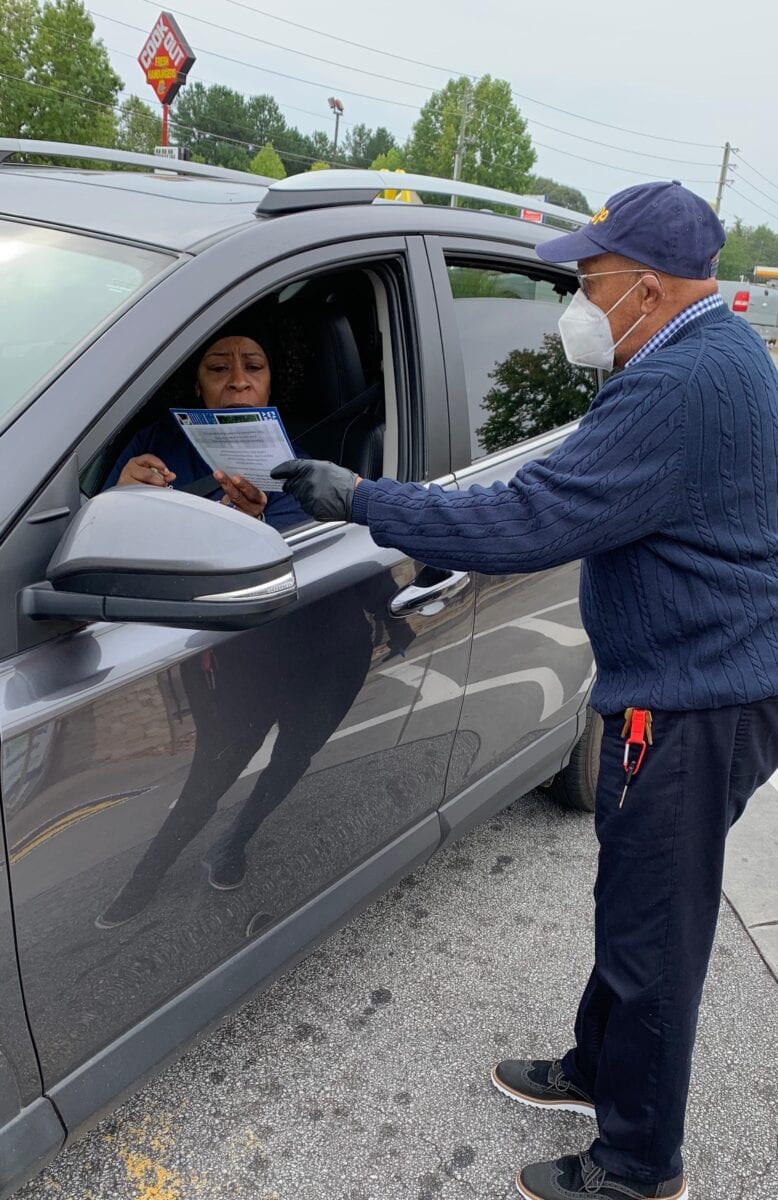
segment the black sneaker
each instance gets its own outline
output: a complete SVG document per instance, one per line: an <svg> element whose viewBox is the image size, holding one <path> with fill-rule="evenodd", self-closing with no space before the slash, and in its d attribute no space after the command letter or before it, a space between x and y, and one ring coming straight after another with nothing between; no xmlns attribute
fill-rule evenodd
<svg viewBox="0 0 778 1200"><path fill-rule="evenodd" d="M637 1182L610 1174L595 1164L588 1153L563 1157L554 1161L535 1163L524 1168L516 1178L519 1194L527 1200L566 1200L579 1195L586 1200L647 1200L652 1197L667 1200L688 1200L688 1191L683 1174L659 1184Z"/></svg>
<svg viewBox="0 0 778 1200"><path fill-rule="evenodd" d="M517 1102L538 1108L579 1113L595 1117L595 1107L591 1097L575 1086L564 1074L559 1060L504 1060L494 1067L491 1074L493 1084L501 1092Z"/></svg>

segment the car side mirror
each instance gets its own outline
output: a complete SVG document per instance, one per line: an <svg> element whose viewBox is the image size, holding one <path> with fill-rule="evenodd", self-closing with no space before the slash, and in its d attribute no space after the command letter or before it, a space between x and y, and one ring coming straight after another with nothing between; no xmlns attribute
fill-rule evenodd
<svg viewBox="0 0 778 1200"><path fill-rule="evenodd" d="M91 499L71 522L48 565L47 581L22 589L22 611L33 619L128 621L217 630L250 628L262 621L267 613L296 599L297 587L290 548L276 530L230 507L173 490L141 485L131 485L113 488Z"/></svg>

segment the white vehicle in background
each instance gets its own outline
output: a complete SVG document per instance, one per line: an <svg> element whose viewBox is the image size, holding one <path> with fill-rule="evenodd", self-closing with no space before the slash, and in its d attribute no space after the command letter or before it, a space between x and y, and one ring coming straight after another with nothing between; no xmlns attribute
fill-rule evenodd
<svg viewBox="0 0 778 1200"><path fill-rule="evenodd" d="M718 280L719 290L732 311L744 317L764 339L768 343L774 345L778 342L778 268L756 267L754 273L757 282Z"/></svg>

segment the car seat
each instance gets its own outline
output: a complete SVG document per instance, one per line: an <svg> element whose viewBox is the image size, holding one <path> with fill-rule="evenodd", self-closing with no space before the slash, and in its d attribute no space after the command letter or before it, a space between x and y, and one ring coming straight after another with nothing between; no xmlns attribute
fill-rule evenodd
<svg viewBox="0 0 778 1200"><path fill-rule="evenodd" d="M303 391L304 405L295 422L294 437L303 451L313 457L327 459L348 467L365 478L377 479L382 472L385 423L383 382L381 378L370 381L366 376L353 330L348 318L339 308L327 307L309 312L306 327L309 353L307 358Z"/></svg>

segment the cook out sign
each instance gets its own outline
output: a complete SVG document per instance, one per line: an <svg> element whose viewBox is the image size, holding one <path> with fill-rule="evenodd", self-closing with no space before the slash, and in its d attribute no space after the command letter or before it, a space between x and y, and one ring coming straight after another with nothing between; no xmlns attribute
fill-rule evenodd
<svg viewBox="0 0 778 1200"><path fill-rule="evenodd" d="M161 12L138 58L147 80L161 103L169 105L186 79L186 75L195 61L195 57L173 16L166 12Z"/></svg>

